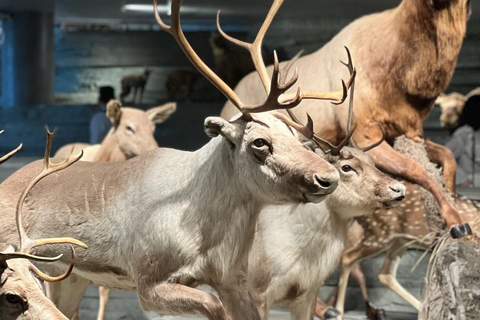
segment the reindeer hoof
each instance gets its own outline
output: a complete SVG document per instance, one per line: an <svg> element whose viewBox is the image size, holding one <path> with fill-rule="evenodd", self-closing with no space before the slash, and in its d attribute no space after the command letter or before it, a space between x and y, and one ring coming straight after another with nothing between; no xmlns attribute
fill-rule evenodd
<svg viewBox="0 0 480 320"><path fill-rule="evenodd" d="M466 223L462 226L464 227L465 234L470 235L474 234L473 233L471 228L469 224L470 223Z"/></svg>
<svg viewBox="0 0 480 320"><path fill-rule="evenodd" d="M454 226L450 229L450 233L453 239L457 239L461 238L465 236L465 228L464 226L456 225L458 226Z"/></svg>
<svg viewBox="0 0 480 320"><path fill-rule="evenodd" d="M324 312L323 320L324 319L333 319L337 318L340 314L340 313L337 309L330 307Z"/></svg>

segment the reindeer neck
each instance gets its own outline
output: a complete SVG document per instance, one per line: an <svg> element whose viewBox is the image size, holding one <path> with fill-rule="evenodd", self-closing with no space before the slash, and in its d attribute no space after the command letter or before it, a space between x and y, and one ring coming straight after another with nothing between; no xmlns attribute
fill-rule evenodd
<svg viewBox="0 0 480 320"><path fill-rule="evenodd" d="M121 150L118 144L112 136L111 131L105 138L102 142L94 158L94 162L122 162L127 160L126 156Z"/></svg>

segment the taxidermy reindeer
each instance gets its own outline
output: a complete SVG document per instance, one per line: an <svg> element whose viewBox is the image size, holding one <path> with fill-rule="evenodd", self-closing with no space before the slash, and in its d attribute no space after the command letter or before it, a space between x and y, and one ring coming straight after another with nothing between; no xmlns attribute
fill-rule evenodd
<svg viewBox="0 0 480 320"><path fill-rule="evenodd" d="M270 206L261 211L258 222L253 248L250 253L249 270L249 279L256 304L262 319L267 319L270 306L274 303L281 303L289 307L294 320L313 320L316 297L318 290L328 276L335 270L343 251L350 219L355 216L369 214L378 208L391 208L397 206L405 196L405 188L403 184L376 169L373 160L363 152L380 144L381 141L369 147L361 149L346 146L355 130L354 126L349 125L350 131L339 146L330 145L327 150L319 144L316 149L319 154L338 169L340 176L340 181L336 191L321 203ZM352 84L350 95L350 124L353 113L353 98L354 84ZM354 72L353 66L348 62L349 69Z"/></svg>
<svg viewBox="0 0 480 320"><path fill-rule="evenodd" d="M297 60L298 71L302 76L298 83L303 88L320 87L329 90L334 81L330 78L346 72L331 62L346 45L356 58L359 76L356 94L356 110L358 126L354 136L356 142L364 146L381 138L377 123L381 123L386 131L386 141L369 152L378 167L393 175L420 185L432 193L439 204L441 214L454 239L471 233L470 228L447 200L441 186L427 174L422 166L413 160L398 153L390 145L397 136L404 135L413 140L421 140L423 133L422 124L432 108L437 97L446 87L450 81L456 65L457 59L466 31L466 23L471 13L470 0L403 0L397 8L360 18L343 29L337 36L318 51ZM305 101L298 106L303 121L307 112L315 122L314 133L333 143L338 143L343 137L338 132L347 132L344 116L348 109L345 104L335 108L325 105L324 109L318 107L319 102ZM454 193L456 164L452 153L444 147L429 141L425 141L431 160L443 167L447 190ZM262 99L265 95L257 78L251 73L239 83L235 92L248 103ZM221 116L227 119L238 113L228 101ZM385 47L384 39L391 39L389 45ZM328 75L319 77L318 73Z"/></svg>
<svg viewBox="0 0 480 320"><path fill-rule="evenodd" d="M90 282L113 289L136 290L142 307L146 310L166 315L198 314L212 320L239 319L258 319L259 315L245 281L249 250L253 242L256 221L261 209L270 204L318 202L335 190L340 175L333 166L303 146L292 127L306 133L311 130L311 121L304 127L295 124L287 125L284 118L261 112L295 107L303 99L327 99L340 102L347 92L345 86L339 91L324 93L298 91L296 95L283 93L295 84L296 76L283 85L278 84L278 63L266 89L269 93L268 99L262 104L245 105L231 88L215 75L192 49L181 28L179 15L181 1L175 0L172 4L172 26L167 26L156 11L156 17L161 27L172 35L195 67L238 107L243 114L230 122L216 116L205 119L205 131L213 139L199 150L191 152L160 148L122 163L103 163L81 162L40 182L30 195L32 199L42 190L41 200L27 201L29 214L25 218L32 235L57 233L73 235L89 245L89 250L80 255L74 270L75 281L50 286L50 298L67 317L72 316ZM18 171L0 185L1 225L10 231L14 222L11 217L16 204L11 200L21 191L42 164L36 161ZM283 0L275 0L255 43L260 43ZM194 288L201 284L209 284L219 293L219 298ZM1 232L0 244L14 242L14 232ZM66 268L62 259L48 268L52 271ZM256 62L260 74L266 74L265 66L259 58ZM56 221L55 229L45 223L54 216Z"/></svg>
<svg viewBox="0 0 480 320"><path fill-rule="evenodd" d="M470 92L466 95L457 92L453 92L449 94L445 94L443 93L436 99L435 104L440 105L441 111L440 122L441 126L451 131L456 128L457 128L459 119L462 112L465 104L468 99L473 96L480 94L480 86Z"/></svg>
<svg viewBox="0 0 480 320"><path fill-rule="evenodd" d="M367 318L375 320L378 311L370 305L367 292L365 278L359 264L360 261L386 251L385 260L378 276L381 283L396 293L419 311L421 303L396 280L396 273L403 254L410 247L419 248L425 250L430 250L435 236L430 233L426 219L424 202L419 195L419 186L406 182L407 192L406 198L398 208L377 210L374 214L363 217L358 217L349 229L347 235L348 239L346 249L342 256L342 271L339 283L339 291L336 306L339 312L343 312L345 297L350 272L359 283L366 304ZM465 197L454 194L453 199L454 205L465 220L471 222L479 217L480 211L476 205ZM328 307L319 301L317 308L317 316L324 317L324 312Z"/></svg>
<svg viewBox="0 0 480 320"><path fill-rule="evenodd" d="M134 89L133 99L131 103L134 104L137 98L137 90L140 90L139 103L141 103L145 87L147 83L149 76L151 72L149 69L145 69L143 74L139 75L127 75L122 78L121 83L122 90L120 95L122 103L125 103L125 97L129 95L132 89Z"/></svg>
<svg viewBox="0 0 480 320"><path fill-rule="evenodd" d="M107 105L106 113L112 124L112 128L100 145L91 145L79 143L68 144L62 147L55 153L55 157L64 158L71 152L75 153L83 149L85 153L81 161L108 162L122 162L148 151L158 148L158 145L154 137L155 125L165 122L176 110L176 103L172 102L144 111L135 108L123 107L119 101L115 100L111 100Z"/></svg>
<svg viewBox="0 0 480 320"><path fill-rule="evenodd" d="M0 319L5 320L35 320L68 320L44 294L39 279L48 282L56 282L61 281L68 277L73 270L75 257L75 252L72 244L86 248L86 244L71 238L60 238L32 239L27 236L25 228L22 223L22 208L29 192L35 184L47 176L68 167L80 159L81 155L77 157L71 157L61 163L53 164L49 161L49 157L53 135L47 131L47 145L43 170L28 185L19 198L15 214L16 227L12 232L18 232L20 239L20 245L18 251L11 245L6 247L2 244L4 251L0 252ZM56 277L48 276L39 270L31 261L51 263L59 260L63 255L51 258L32 254L32 249L52 244L70 244L71 252L71 260L65 273ZM20 150L21 146L0 159L0 165Z"/></svg>

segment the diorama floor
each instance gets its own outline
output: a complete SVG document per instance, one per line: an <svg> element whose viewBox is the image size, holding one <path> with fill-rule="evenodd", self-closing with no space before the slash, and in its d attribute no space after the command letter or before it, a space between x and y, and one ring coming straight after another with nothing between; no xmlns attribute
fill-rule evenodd
<svg viewBox="0 0 480 320"><path fill-rule="evenodd" d="M161 317L151 313L144 313L139 306L135 292L126 292L112 291L107 309L106 320L198 320L207 319L200 316L177 316L179 317L167 316ZM97 287L91 286L87 291L87 293L82 302L80 310L80 320L97 320L98 292ZM387 312L387 320L416 320L418 314L414 313ZM271 310L269 320L291 320L290 314L287 310L276 308ZM363 311L348 311L344 320L362 320L367 319Z"/></svg>

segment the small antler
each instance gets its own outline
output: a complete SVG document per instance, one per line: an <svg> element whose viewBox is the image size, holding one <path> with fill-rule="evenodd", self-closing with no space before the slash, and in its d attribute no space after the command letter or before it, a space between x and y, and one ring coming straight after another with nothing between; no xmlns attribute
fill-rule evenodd
<svg viewBox="0 0 480 320"><path fill-rule="evenodd" d="M7 161L8 160L14 155L21 149L23 145L21 143L17 148L7 154L2 157L0 157L0 164ZM1 134L5 131L3 130L1 130L0 133Z"/></svg>
<svg viewBox="0 0 480 320"><path fill-rule="evenodd" d="M378 126L379 126L382 133L382 136L380 140L376 142L369 146L361 148L357 146L356 148L363 152L366 152L380 145L385 139L385 131L382 124L379 122L377 122Z"/></svg>
<svg viewBox="0 0 480 320"><path fill-rule="evenodd" d="M51 282L60 281L68 277L73 269L75 256L75 252L72 244L86 249L88 247L82 242L72 238L55 238L39 239L33 240L28 237L22 222L22 211L24 202L31 189L41 180L52 173L57 172L66 168L80 160L83 155L83 151L77 156L70 156L62 162L55 164L51 163L50 158L52 143L55 132L51 133L46 127L47 137L47 142L44 160L44 164L42 172L33 179L22 193L18 201L16 211L16 222L20 240L20 247L19 252L5 254L13 258L24 258L37 261L50 262L59 260L62 255L53 258L41 257L30 254L31 250L36 247L44 245L57 244L71 244L72 256L68 270L62 275L58 277L51 277L43 273L32 265L31 269L40 279Z"/></svg>

